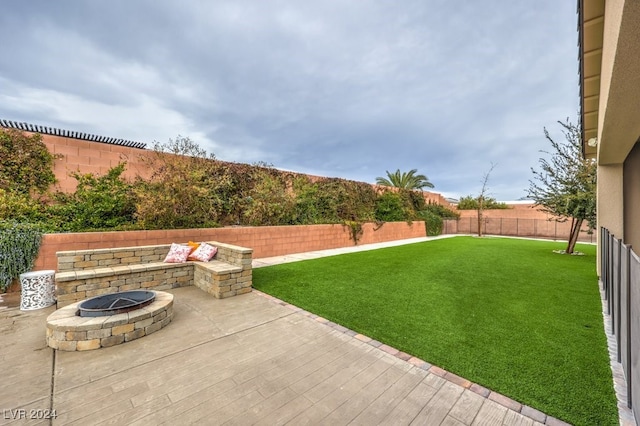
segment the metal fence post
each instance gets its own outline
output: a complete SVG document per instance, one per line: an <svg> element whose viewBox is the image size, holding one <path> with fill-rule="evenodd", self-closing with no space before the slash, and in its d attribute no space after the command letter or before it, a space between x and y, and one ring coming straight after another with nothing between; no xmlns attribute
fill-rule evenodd
<svg viewBox="0 0 640 426"><path fill-rule="evenodd" d="M609 250L608 269L609 284L608 286L609 292L609 296L610 308L609 308L612 321L612 331L615 335L615 324L614 320L615 314L615 307L613 297L614 276L613 269L613 242L615 238L613 234L609 234L608 252Z"/></svg>
<svg viewBox="0 0 640 426"><path fill-rule="evenodd" d="M632 376L631 371L632 367L631 358L631 316L631 275L631 245L628 245L626 249L627 253L627 262L626 266L627 272L626 276L627 298L626 302L627 310L627 346L626 350L627 368L626 374L627 388L627 404L628 408L632 408Z"/></svg>
<svg viewBox="0 0 640 426"><path fill-rule="evenodd" d="M617 278L618 285L616 290L617 296L617 305L619 311L617 317L618 321L617 328L618 332L616 336L617 346L617 361L621 363L621 332L622 334L621 327L622 324L621 319L621 289L622 285L621 278L622 267L621 262L622 244L622 240L620 240L617 245L618 267L618 280Z"/></svg>

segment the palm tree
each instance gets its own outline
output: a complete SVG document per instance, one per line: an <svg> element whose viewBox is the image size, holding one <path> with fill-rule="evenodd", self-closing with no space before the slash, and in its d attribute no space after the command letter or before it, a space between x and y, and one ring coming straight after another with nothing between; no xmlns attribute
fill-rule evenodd
<svg viewBox="0 0 640 426"><path fill-rule="evenodd" d="M434 188L434 185L429 180L426 175L420 174L416 175L418 169L413 169L406 173L402 172L398 169L393 174L386 170L387 178L379 177L375 178L378 185L389 186L400 188L413 190L413 189Z"/></svg>

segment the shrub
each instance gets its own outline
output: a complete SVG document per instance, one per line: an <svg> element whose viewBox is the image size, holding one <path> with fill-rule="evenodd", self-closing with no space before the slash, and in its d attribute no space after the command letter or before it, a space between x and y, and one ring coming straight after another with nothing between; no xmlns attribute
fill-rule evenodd
<svg viewBox="0 0 640 426"><path fill-rule="evenodd" d="M324 223L341 223L345 221L365 221L373 219L374 215L376 195L371 185L364 183L335 178L324 178L315 183L317 190L316 206L320 217Z"/></svg>
<svg viewBox="0 0 640 426"><path fill-rule="evenodd" d="M318 185L314 184L306 177L298 177L293 180L293 190L295 194L292 218L294 224L317 224L322 223L325 218L321 214L318 201L319 193Z"/></svg>
<svg viewBox="0 0 640 426"><path fill-rule="evenodd" d="M153 155L144 158L153 173L148 180L139 178L134 186L136 197L136 217L139 222L139 226L145 229L195 228L218 226L220 220L231 211L231 207L229 194L232 189L232 181L225 165L216 161L213 155L207 156L206 152L188 138L179 137L164 144L155 143Z"/></svg>
<svg viewBox="0 0 640 426"><path fill-rule="evenodd" d="M459 219L460 214L446 207L439 204L433 203L430 202L424 206L423 211L428 211L444 219Z"/></svg>
<svg viewBox="0 0 640 426"><path fill-rule="evenodd" d="M420 219L424 220L426 228L427 236L436 236L442 234L443 222L443 218L429 210L422 210L418 215Z"/></svg>
<svg viewBox="0 0 640 426"><path fill-rule="evenodd" d="M27 193L20 192L13 190L8 190L0 189L0 220L11 220L21 222L29 222L33 223L47 221L45 202L44 198L31 196Z"/></svg>
<svg viewBox="0 0 640 426"><path fill-rule="evenodd" d="M254 178L257 182L256 186L252 189L251 194L246 200L246 207L244 211L244 216L249 224L254 226L267 225L282 225L291 223L294 206L294 201L292 195L288 193L286 185L281 174L273 174L261 169L254 169Z"/></svg>
<svg viewBox="0 0 640 426"><path fill-rule="evenodd" d="M104 229L111 229L133 224L134 220L135 207L132 189L131 185L123 180L121 176L125 169L126 163L121 163L110 169L104 176L97 176L93 174L81 174L77 172L70 173L78 182L76 190L73 194L68 194L59 192L55 194L56 204L49 209L53 221L59 230L72 231L80 231Z"/></svg>
<svg viewBox="0 0 640 426"><path fill-rule="evenodd" d="M424 209L426 205L426 203L421 191L420 191L402 189L398 191L406 200L406 201L411 207L413 211L418 212Z"/></svg>
<svg viewBox="0 0 640 426"><path fill-rule="evenodd" d="M444 206L430 202L424 206L424 209L417 214L419 218L425 221L426 230L428 236L434 236L442 234L443 224L443 219L458 219L460 215Z"/></svg>
<svg viewBox="0 0 640 426"><path fill-rule="evenodd" d="M389 191L385 191L377 198L376 203L375 216L376 220L386 222L401 221L410 219L410 215L408 213L405 201L400 193Z"/></svg>
<svg viewBox="0 0 640 426"><path fill-rule="evenodd" d="M0 128L0 158L2 158L2 166L0 170L0 189L27 194L34 190L40 193L44 193L55 180L55 176L52 169L55 156L49 153L46 146L42 141L42 136L38 134L28 135L16 129L6 129Z"/></svg>
<svg viewBox="0 0 640 426"><path fill-rule="evenodd" d="M26 223L20 223L13 221L0 221L0 291L4 292L14 279L18 278L20 274L27 272L32 268L40 247L42 236L42 229L37 225Z"/></svg>

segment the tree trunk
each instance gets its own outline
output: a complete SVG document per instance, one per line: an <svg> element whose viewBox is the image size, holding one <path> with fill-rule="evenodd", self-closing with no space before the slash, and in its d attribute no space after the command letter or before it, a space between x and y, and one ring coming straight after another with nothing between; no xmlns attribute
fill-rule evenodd
<svg viewBox="0 0 640 426"><path fill-rule="evenodd" d="M571 230L567 247L566 252L568 254L573 254L575 246L577 242L582 225L584 219L578 219L572 218L572 223Z"/></svg>
<svg viewBox="0 0 640 426"><path fill-rule="evenodd" d="M481 237L483 236L482 230L483 214L483 198L481 195L478 200L478 208L477 212L478 224L478 236Z"/></svg>

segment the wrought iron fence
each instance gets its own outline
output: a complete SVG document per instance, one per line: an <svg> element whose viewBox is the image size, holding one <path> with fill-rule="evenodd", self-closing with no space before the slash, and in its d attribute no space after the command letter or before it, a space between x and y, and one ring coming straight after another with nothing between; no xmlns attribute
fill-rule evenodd
<svg viewBox="0 0 640 426"><path fill-rule="evenodd" d="M600 274L607 312L610 316L612 332L615 337L617 345L617 361L621 363L626 378L628 407L632 409L636 418L640 418L640 309L636 308L640 305L640 259L632 249L630 245L625 244L604 228L600 228L601 243Z"/></svg>
<svg viewBox="0 0 640 426"><path fill-rule="evenodd" d="M516 236L540 238L544 238L558 240L568 240L570 232L571 224L569 221L562 222L553 220L537 219L507 218L484 218L482 226L484 234L495 235ZM478 226L477 218L471 217L467 218L444 220L442 234L477 234ZM578 241L594 243L596 239L593 231L589 231L585 225L579 237Z"/></svg>

